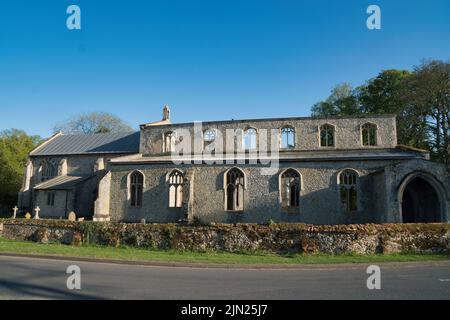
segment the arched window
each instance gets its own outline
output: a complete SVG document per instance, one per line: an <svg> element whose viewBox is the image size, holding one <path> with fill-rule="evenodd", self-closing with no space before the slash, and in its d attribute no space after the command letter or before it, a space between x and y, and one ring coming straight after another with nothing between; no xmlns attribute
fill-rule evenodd
<svg viewBox="0 0 450 320"><path fill-rule="evenodd" d="M142 206L143 192L144 178L143 174L137 171L134 171L130 176L130 205L133 207L138 207Z"/></svg>
<svg viewBox="0 0 450 320"><path fill-rule="evenodd" d="M213 143L216 139L216 131L213 129L208 129L204 131L203 138L203 145L205 149L208 145L209 145Z"/></svg>
<svg viewBox="0 0 450 320"><path fill-rule="evenodd" d="M53 191L48 191L47 194L47 205L50 206L54 206L55 202L55 192Z"/></svg>
<svg viewBox="0 0 450 320"><path fill-rule="evenodd" d="M281 130L281 149L291 149L295 148L295 132L294 128L290 127L283 127Z"/></svg>
<svg viewBox="0 0 450 320"><path fill-rule="evenodd" d="M175 170L170 173L168 181L169 183L169 207L173 208L177 208L182 207L183 193L183 185L184 179L183 175L180 171L176 170Z"/></svg>
<svg viewBox="0 0 450 320"><path fill-rule="evenodd" d="M242 211L244 207L244 196L245 180L244 173L240 170L236 168L232 168L227 172L225 177L226 197L226 210L231 211Z"/></svg>
<svg viewBox="0 0 450 320"><path fill-rule="evenodd" d="M247 128L249 129L245 130L243 140L244 148L246 151L251 150L256 150L257 146L256 129L252 128Z"/></svg>
<svg viewBox="0 0 450 320"><path fill-rule="evenodd" d="M320 146L323 147L334 147L335 143L334 142L334 128L333 126L328 124L325 124L320 127Z"/></svg>
<svg viewBox="0 0 450 320"><path fill-rule="evenodd" d="M362 124L361 129L362 145L365 146L376 146L377 142L377 126L371 123L367 123L363 125Z"/></svg>
<svg viewBox="0 0 450 320"><path fill-rule="evenodd" d="M341 207L344 211L348 212L352 212L357 211L357 189L358 175L355 171L347 169L343 171L339 174L339 186L341 203Z"/></svg>
<svg viewBox="0 0 450 320"><path fill-rule="evenodd" d="M215 140L216 138L216 134L215 130L211 129L209 129L204 132L204 141L207 142L211 142Z"/></svg>
<svg viewBox="0 0 450 320"><path fill-rule="evenodd" d="M46 181L51 179L57 176L58 174L58 168L55 162L53 161L47 160L42 163L41 174L41 181Z"/></svg>
<svg viewBox="0 0 450 320"><path fill-rule="evenodd" d="M291 208L289 207L295 208L299 207L300 191L301 187L301 183L300 176L298 172L292 169L288 169L282 173L281 178L281 186L280 184L281 192L281 198L282 206L284 207Z"/></svg>
<svg viewBox="0 0 450 320"><path fill-rule="evenodd" d="M171 131L164 133L164 148L163 152L171 152L175 151L175 140L176 136L175 132Z"/></svg>

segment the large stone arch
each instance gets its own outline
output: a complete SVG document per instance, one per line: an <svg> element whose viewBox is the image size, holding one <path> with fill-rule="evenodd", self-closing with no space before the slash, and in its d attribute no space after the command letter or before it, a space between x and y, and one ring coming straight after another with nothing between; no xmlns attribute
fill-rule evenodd
<svg viewBox="0 0 450 320"><path fill-rule="evenodd" d="M447 220L447 198L445 189L439 181L431 174L421 171L416 171L406 176L401 182L399 186L397 195L398 199L400 216L400 221L405 223L424 222L441 222Z"/></svg>

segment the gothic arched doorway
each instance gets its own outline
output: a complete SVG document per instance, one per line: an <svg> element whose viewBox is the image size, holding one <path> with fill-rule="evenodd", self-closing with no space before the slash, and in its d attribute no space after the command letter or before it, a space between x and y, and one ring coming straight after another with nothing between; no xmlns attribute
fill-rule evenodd
<svg viewBox="0 0 450 320"><path fill-rule="evenodd" d="M400 192L402 222L407 223L423 223L438 222L442 221L442 203L440 199L439 192L431 182L419 175L418 175L408 179L403 183Z"/></svg>

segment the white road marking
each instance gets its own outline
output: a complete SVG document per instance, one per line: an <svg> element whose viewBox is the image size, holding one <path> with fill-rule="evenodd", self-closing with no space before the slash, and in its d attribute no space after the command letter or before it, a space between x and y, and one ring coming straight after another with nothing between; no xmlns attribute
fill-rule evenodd
<svg viewBox="0 0 450 320"><path fill-rule="evenodd" d="M438 279L439 281L444 282L450 282L450 279Z"/></svg>

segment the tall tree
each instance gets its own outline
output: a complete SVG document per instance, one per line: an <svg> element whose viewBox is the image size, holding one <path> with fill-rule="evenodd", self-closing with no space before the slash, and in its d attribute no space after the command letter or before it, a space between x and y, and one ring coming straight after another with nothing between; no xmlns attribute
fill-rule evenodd
<svg viewBox="0 0 450 320"><path fill-rule="evenodd" d="M122 120L116 116L109 113L103 112L90 112L92 113L79 114L72 117L67 121L63 123L57 124L54 128L54 132L62 131L67 134L85 134L106 133L131 132L134 130Z"/></svg>
<svg viewBox="0 0 450 320"><path fill-rule="evenodd" d="M414 72L408 82L407 110L414 114L416 120L422 129L426 133L426 137L431 153L432 157L448 165L450 164L450 61L446 62L433 60L423 61L419 66L415 67Z"/></svg>
<svg viewBox="0 0 450 320"><path fill-rule="evenodd" d="M398 143L429 150L432 158L450 166L450 62L446 62L434 60L422 61L422 63L414 68L412 72L403 70L385 70L380 72L377 77L369 80L363 85L353 90L346 84L337 86L326 100L315 104L312 108L312 116L345 115L358 113L367 114L380 114L391 113L397 115L397 125Z"/></svg>
<svg viewBox="0 0 450 320"><path fill-rule="evenodd" d="M358 92L358 100L360 100L362 112L370 114L378 114L391 113L396 114L401 112L405 106L404 100L406 79L411 76L411 72L404 70L399 70L391 69L381 71L376 77L371 79L364 85L357 88Z"/></svg>
<svg viewBox="0 0 450 320"><path fill-rule="evenodd" d="M358 87L358 99L363 113L372 114L384 114L388 113L397 115L397 123L398 143L420 148L428 148L426 131L421 113L416 109L411 107L409 103L410 98L409 85L413 75L410 71L391 69L381 71L376 77L367 81L365 85Z"/></svg>
<svg viewBox="0 0 450 320"><path fill-rule="evenodd" d="M344 115L352 115L360 113L360 109L358 104L358 100L352 87L347 82L342 84L338 85L333 88L330 95L325 101L321 101L312 106L312 116L318 117L321 116Z"/></svg>
<svg viewBox="0 0 450 320"><path fill-rule="evenodd" d="M39 144L42 139L37 136L28 136L23 130L11 129L0 132L0 213L11 210L9 209L17 203L18 192L19 192L22 184L24 169L26 165L28 157L28 153Z"/></svg>

